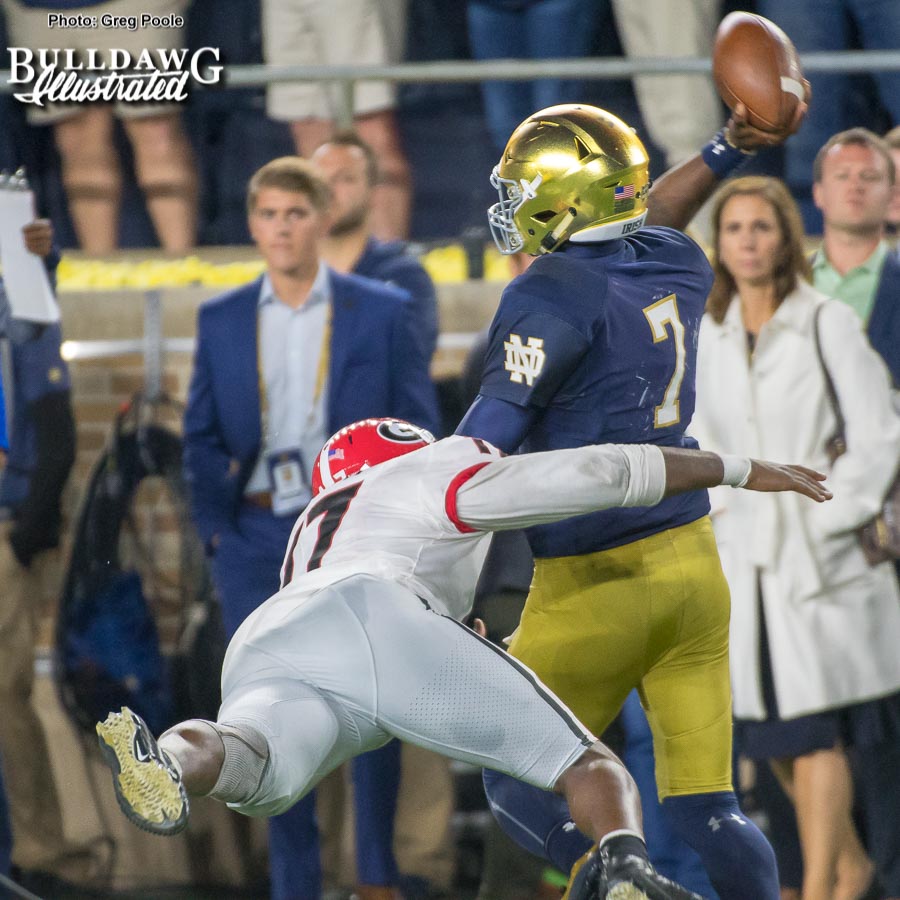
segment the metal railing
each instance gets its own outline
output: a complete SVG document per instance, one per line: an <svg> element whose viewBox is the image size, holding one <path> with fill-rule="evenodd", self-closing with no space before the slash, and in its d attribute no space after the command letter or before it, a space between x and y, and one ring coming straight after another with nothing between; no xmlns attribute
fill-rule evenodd
<svg viewBox="0 0 900 900"><path fill-rule="evenodd" d="M592 80L621 79L643 75L702 74L712 72L712 58L651 58L597 57L599 58L420 62L378 66L340 65L333 66L295 65L288 66L250 65L224 66L224 79L215 89L238 89L285 82L302 81L335 83L339 87L335 117L343 127L351 124L355 85L359 82L387 80L399 84L422 83L473 83L489 80L532 80L538 78L560 78ZM149 393L159 389L163 352L191 352L195 343L189 338L163 339L161 332L159 292L149 291L145 295L145 333L143 339L65 342L66 356L71 360L97 358L129 353L143 353ZM804 53L799 57L804 72L861 73L900 71L900 53L900 49ZM440 349L460 349L471 345L475 335L455 333L439 336ZM0 71L0 91L10 93L20 87L9 83L10 71Z"/></svg>
<svg viewBox="0 0 900 900"><path fill-rule="evenodd" d="M575 59L529 59L437 61L374 66L346 65L323 66L315 65L272 66L263 64L224 66L222 82L211 89L234 89L265 86L269 84L300 81L334 83L340 88L336 117L343 126L352 122L353 91L357 82L386 80L398 84L443 82L460 83L500 80L532 80L538 78L560 78L592 80L619 79L643 75L700 74L712 72L712 60L708 57L592 57ZM894 50L865 50L803 53L799 56L803 72L861 73L900 71L900 49ZM9 83L10 71L0 71L0 92L12 93L22 86Z"/></svg>

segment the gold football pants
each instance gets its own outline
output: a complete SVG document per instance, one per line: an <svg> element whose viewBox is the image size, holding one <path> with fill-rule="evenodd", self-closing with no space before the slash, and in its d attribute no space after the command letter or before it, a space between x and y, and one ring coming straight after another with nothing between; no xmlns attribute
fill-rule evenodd
<svg viewBox="0 0 900 900"><path fill-rule="evenodd" d="M696 521L617 548L580 556L538 559L529 597L508 651L531 668L595 734L601 734L616 716L629 692L637 687L653 733L659 798L732 789L732 729L728 647L730 598L708 516Z"/></svg>

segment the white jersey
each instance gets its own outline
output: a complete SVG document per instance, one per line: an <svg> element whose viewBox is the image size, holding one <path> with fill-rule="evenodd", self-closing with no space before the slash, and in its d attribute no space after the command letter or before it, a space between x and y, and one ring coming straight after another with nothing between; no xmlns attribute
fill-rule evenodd
<svg viewBox="0 0 900 900"><path fill-rule="evenodd" d="M283 568L283 589L248 616L230 643L223 666L220 723L250 724L264 734L270 747L269 765L257 793L234 807L254 816L282 813L344 761L396 737L476 765L497 769L546 790L553 786L561 773L596 739L529 669L455 620L468 614L490 531L554 521L607 506L653 504L664 494L665 462L658 447L599 446L506 458L486 442L453 436L366 471L322 491L297 520Z"/></svg>
<svg viewBox="0 0 900 900"><path fill-rule="evenodd" d="M349 574L372 574L405 586L438 611L462 619L471 609L475 587L489 544L489 534L461 524L455 513L458 491L480 468L502 458L501 452L489 444L466 437L451 437L380 465L328 488L307 507L294 528L282 572L282 586L322 585L317 571L330 583Z"/></svg>
<svg viewBox="0 0 900 900"><path fill-rule="evenodd" d="M318 589L353 574L370 574L403 585L440 612L462 619L471 609L476 584L488 546L487 531L518 528L618 505L648 505L659 501L665 488L664 462L658 448L609 445L504 458L500 450L481 440L455 435L358 474L327 489L308 506L295 525L282 571L283 593Z"/></svg>

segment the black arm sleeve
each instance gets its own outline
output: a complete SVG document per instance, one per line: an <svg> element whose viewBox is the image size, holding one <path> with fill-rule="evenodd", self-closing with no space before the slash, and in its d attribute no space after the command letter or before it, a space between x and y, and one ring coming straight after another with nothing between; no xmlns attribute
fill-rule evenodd
<svg viewBox="0 0 900 900"><path fill-rule="evenodd" d="M17 559L26 567L37 552L56 546L59 540L61 517L61 494L75 459L75 428L71 405L70 391L52 391L42 396L29 407L29 414L34 422L36 435L36 465L31 475L28 495L16 513L14 525L10 535L10 542Z"/></svg>

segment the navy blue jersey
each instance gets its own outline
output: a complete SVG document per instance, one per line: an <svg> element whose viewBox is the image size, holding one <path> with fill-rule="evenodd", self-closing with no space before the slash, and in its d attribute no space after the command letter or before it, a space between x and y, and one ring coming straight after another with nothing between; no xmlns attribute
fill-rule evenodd
<svg viewBox="0 0 900 900"><path fill-rule="evenodd" d="M677 447L697 447L685 433L694 411L697 336L713 274L702 250L682 232L653 226L620 241L591 244L567 244L560 250L538 259L506 288L493 322L480 394L539 410L540 414L520 448L531 452L609 442L656 444ZM529 537L535 556L548 557L582 554L618 546L697 519L709 511L705 490L668 498L654 508L614 509L530 529Z"/></svg>

